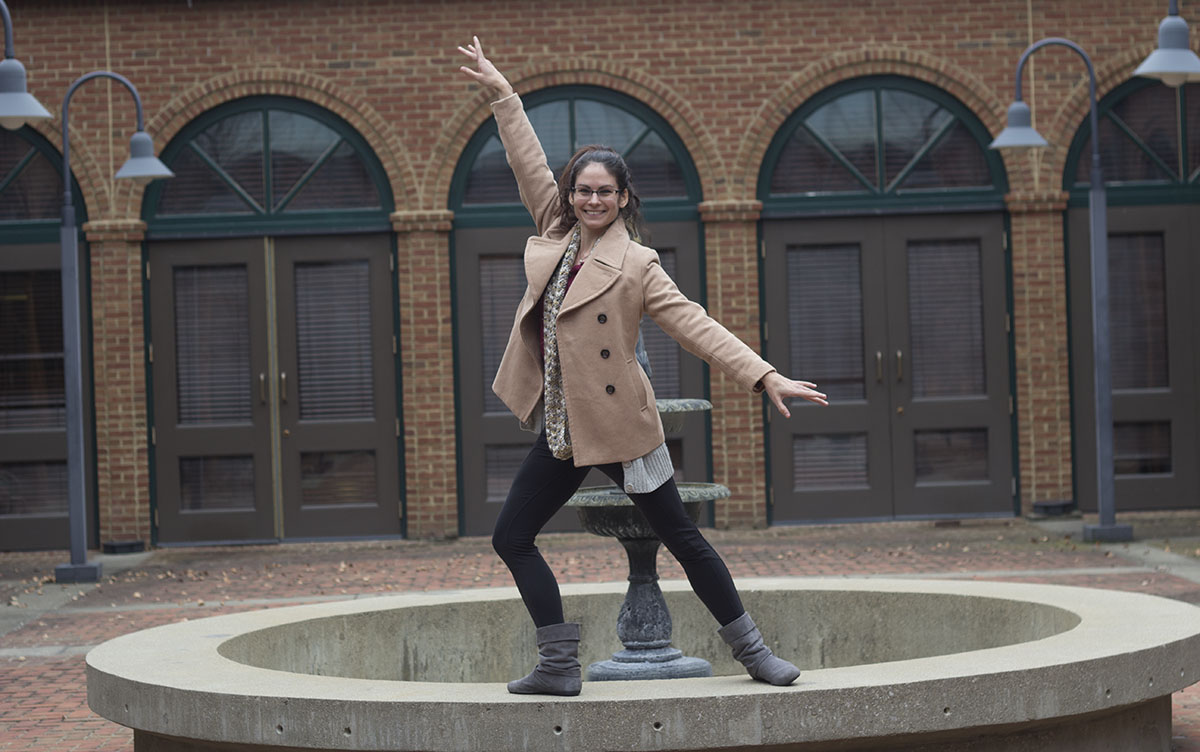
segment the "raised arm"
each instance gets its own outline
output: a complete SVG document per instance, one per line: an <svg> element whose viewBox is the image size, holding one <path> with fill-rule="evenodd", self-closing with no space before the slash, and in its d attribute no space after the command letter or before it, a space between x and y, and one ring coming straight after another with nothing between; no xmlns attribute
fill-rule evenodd
<svg viewBox="0 0 1200 752"><path fill-rule="evenodd" d="M460 71L488 89L497 99L492 106L507 159L517 181L521 199L534 221L540 236L556 226L562 211L557 184L540 143L523 109L522 103L507 80L484 54L478 37L473 37L473 43L457 49L476 63L476 68L461 66Z"/></svg>

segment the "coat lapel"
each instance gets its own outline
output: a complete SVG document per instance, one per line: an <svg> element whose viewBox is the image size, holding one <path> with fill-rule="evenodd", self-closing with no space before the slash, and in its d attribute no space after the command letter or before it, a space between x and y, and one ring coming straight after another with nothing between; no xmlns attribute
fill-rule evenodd
<svg viewBox="0 0 1200 752"><path fill-rule="evenodd" d="M567 292L559 315L588 302L601 294L615 283L620 274L622 265L630 240L623 221L619 219L612 223L597 243L588 260L583 266Z"/></svg>

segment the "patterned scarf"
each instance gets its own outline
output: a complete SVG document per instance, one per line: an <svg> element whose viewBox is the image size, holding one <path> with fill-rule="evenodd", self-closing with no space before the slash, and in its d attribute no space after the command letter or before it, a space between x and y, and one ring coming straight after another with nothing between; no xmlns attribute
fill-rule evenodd
<svg viewBox="0 0 1200 752"><path fill-rule="evenodd" d="M556 336L557 319L566 293L569 276L579 249L580 241L580 227L576 224L566 251L555 274L548 285L544 297L543 320L544 346L544 404L545 426L548 443L554 457L564 460L573 456L562 384L562 378Z"/></svg>

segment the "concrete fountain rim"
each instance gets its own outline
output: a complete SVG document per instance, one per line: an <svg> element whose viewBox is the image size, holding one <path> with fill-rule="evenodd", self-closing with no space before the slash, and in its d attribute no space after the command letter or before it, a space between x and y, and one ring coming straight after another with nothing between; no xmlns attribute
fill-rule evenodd
<svg viewBox="0 0 1200 752"><path fill-rule="evenodd" d="M449 709L484 708L507 724L553 725L558 749L599 749L586 739L564 740L562 731L610 715L617 726L624 717L674 719L684 704L690 716L724 718L733 706L775 718L770 743L846 738L847 728L860 728L862 735L922 734L981 725L1022 724L1132 705L1175 692L1200 679L1200 607L1144 594L1051 585L981 581L862 578L750 578L738 580L743 593L834 591L928 594L1021 601L1067 610L1081 618L1075 627L1039 640L946 655L807 671L795 686L778 688L754 682L743 675L663 681L586 683L581 697L510 696L501 683L404 682L297 674L237 663L220 655L220 645L238 634L303 621L380 610L519 598L514 587L380 596L218 616L159 627L116 638L93 649L87 656L89 701L95 712L119 723L161 735L205 738L204 733L160 712L163 704L196 703L215 713L270 714L282 704L311 713L330 703L354 706L359 720L375 714L401 714L409 725L444 722ZM729 744L702 729L674 730L676 748L695 749ZM315 726L299 733L312 748L358 749ZM563 585L564 596L622 593L626 582ZM150 688L159 696L152 708L132 708L126 698ZM295 744L295 735L240 740L265 746ZM912 714L880 712L879 705L898 701ZM667 581L660 585L667 592L688 590L687 582ZM460 741L449 739L420 749L453 749ZM653 733L639 749L664 749ZM846 713L869 716L869 723L849 722ZM974 693L972 703L960 702L966 692ZM652 729L661 734L665 719Z"/></svg>

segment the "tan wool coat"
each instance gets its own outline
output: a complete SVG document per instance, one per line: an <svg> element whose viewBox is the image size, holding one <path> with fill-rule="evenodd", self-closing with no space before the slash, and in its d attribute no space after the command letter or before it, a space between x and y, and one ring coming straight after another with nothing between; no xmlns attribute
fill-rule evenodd
<svg viewBox="0 0 1200 752"><path fill-rule="evenodd" d="M619 219L599 239L565 296L557 322L557 337L567 415L576 467L628 461L648 454L665 440L651 384L634 357L639 325L645 313L687 350L720 369L749 391L774 368L680 292L661 266L657 252L633 241ZM517 308L511 333L492 390L521 421L530 421L543 393L540 300L567 247L570 236L557 228L561 210L556 181L517 94L492 104L499 131L523 201L535 221L539 235L528 239L523 255L528 286Z"/></svg>

